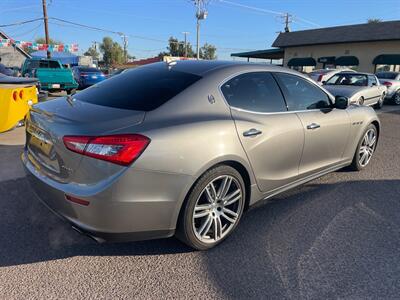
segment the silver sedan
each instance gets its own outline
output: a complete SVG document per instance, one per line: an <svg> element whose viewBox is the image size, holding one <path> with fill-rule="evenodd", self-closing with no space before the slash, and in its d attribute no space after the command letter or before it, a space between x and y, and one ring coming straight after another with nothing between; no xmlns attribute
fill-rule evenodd
<svg viewBox="0 0 400 300"><path fill-rule="evenodd" d="M374 74L362 73L343 72L332 76L329 80L324 83L324 88L330 92L335 96L343 96L348 98L350 103L354 103L362 105L374 106L374 108L379 109L383 106L383 103L386 96L387 90L386 86L382 85Z"/></svg>
<svg viewBox="0 0 400 300"><path fill-rule="evenodd" d="M174 235L192 247L203 250L213 247L228 237L238 224L244 211L253 204L345 166L360 171L368 165L375 151L380 130L380 123L373 109L363 106L348 106L347 98L333 96L310 79L297 72L282 68L255 64L213 61L183 61L168 63L158 63L130 70L93 86L77 94L45 102L34 106L26 121L27 141L22 160L33 188L41 200L53 211L69 222L78 230L100 241L121 241L168 237Z"/></svg>

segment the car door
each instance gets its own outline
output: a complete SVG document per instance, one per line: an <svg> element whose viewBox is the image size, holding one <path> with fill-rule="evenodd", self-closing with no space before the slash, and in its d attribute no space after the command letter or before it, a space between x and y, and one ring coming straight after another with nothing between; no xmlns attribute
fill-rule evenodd
<svg viewBox="0 0 400 300"><path fill-rule="evenodd" d="M305 140L303 152L299 169L299 175L304 176L314 173L338 164L342 159L345 148L348 142L350 127L350 119L346 110L337 109L332 107L331 101L327 93L317 85L306 79L293 74L281 73L274 73L284 95L289 111L296 113L300 119L303 127Z"/></svg>
<svg viewBox="0 0 400 300"><path fill-rule="evenodd" d="M246 153L255 175L260 190L264 192L271 191L292 181L298 176L298 171L304 139L304 135L302 125L297 115L288 111L281 92L276 82L271 74L267 72L251 72L238 75L222 84L220 89L231 108L231 113L236 126L238 136Z"/></svg>
<svg viewBox="0 0 400 300"><path fill-rule="evenodd" d="M378 82L376 79L374 75L368 75L368 87L366 88L365 95L364 103L367 105L371 105L374 104L379 101L380 98L382 93L379 84L378 86Z"/></svg>

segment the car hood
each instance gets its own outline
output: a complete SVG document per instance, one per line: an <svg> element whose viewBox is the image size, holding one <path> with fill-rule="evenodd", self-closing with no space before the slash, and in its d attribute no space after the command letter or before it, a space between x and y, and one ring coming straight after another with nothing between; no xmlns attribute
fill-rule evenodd
<svg viewBox="0 0 400 300"><path fill-rule="evenodd" d="M366 88L365 86L355 86L335 85L324 85L324 88L332 94L332 95L336 96L340 96L351 97L358 92Z"/></svg>

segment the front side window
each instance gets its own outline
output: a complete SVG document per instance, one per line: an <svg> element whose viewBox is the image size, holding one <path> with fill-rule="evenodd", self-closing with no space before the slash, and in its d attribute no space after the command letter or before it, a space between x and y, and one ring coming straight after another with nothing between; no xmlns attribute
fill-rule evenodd
<svg viewBox="0 0 400 300"><path fill-rule="evenodd" d="M278 112L287 111L286 105L281 92L276 82L270 73L264 72L253 72L239 75L228 81L222 85L221 90L225 98L230 106L255 112Z"/></svg>
<svg viewBox="0 0 400 300"><path fill-rule="evenodd" d="M375 77L376 76L370 75L369 74L368 79L369 86L377 85L377 81Z"/></svg>
<svg viewBox="0 0 400 300"><path fill-rule="evenodd" d="M293 111L315 109L322 109L331 107L331 104L328 95L325 93L318 87L304 79L298 76L284 73L274 73L282 90L289 110Z"/></svg>

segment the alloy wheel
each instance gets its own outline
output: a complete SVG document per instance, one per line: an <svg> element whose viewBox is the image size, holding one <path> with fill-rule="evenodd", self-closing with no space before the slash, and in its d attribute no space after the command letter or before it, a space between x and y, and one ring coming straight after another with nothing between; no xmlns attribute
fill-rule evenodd
<svg viewBox="0 0 400 300"><path fill-rule="evenodd" d="M375 149L376 141L376 132L375 130L371 128L365 134L361 145L359 151L359 164L363 167L365 167L369 162L372 156Z"/></svg>
<svg viewBox="0 0 400 300"><path fill-rule="evenodd" d="M396 105L400 105L400 91L397 91L395 95L394 96L394 102Z"/></svg>
<svg viewBox="0 0 400 300"><path fill-rule="evenodd" d="M216 178L209 182L200 194L196 202L193 213L192 222L194 233L199 240L204 243L215 243L223 238L232 230L239 219L241 210L243 203L243 191L237 179L229 175L224 175Z"/></svg>

